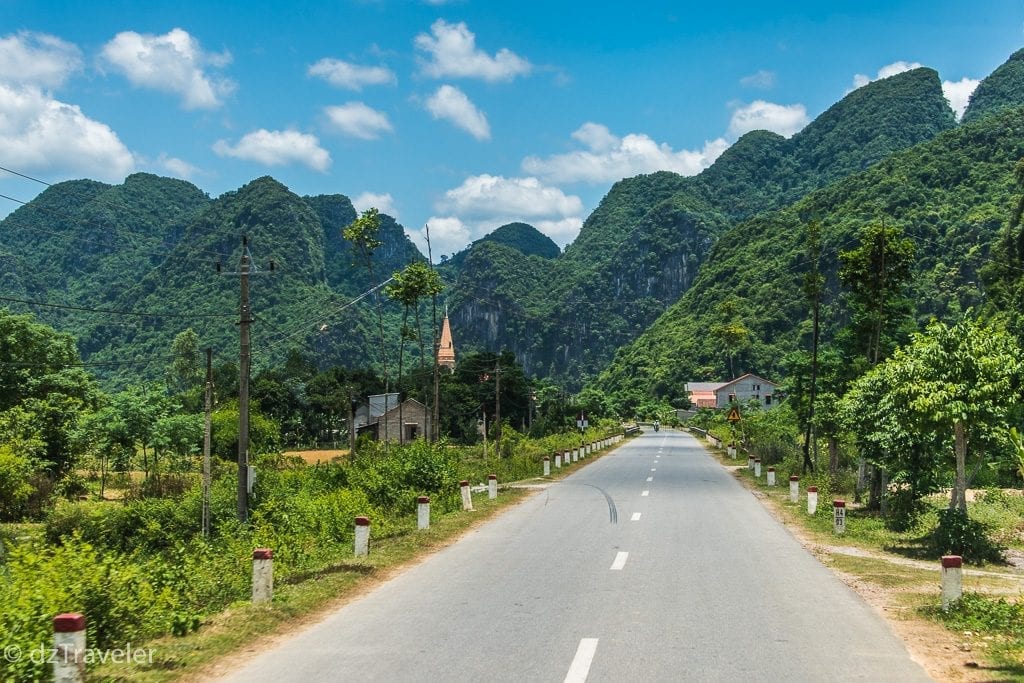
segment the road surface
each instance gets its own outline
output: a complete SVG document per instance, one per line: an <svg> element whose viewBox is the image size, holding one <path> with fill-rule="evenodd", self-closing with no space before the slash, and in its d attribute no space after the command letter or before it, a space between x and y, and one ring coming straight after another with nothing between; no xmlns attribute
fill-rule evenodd
<svg viewBox="0 0 1024 683"><path fill-rule="evenodd" d="M879 615L803 549L795 539L687 433L664 429L644 434L543 491L277 647L255 656L223 680L251 683L259 681L607 681L927 681L927 677Z"/></svg>

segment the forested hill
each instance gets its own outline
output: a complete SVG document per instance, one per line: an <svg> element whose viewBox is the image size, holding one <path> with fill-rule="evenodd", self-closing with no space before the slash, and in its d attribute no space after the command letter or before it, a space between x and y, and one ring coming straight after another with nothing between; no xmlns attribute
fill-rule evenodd
<svg viewBox="0 0 1024 683"><path fill-rule="evenodd" d="M4 301L13 311L32 310L41 320L77 337L84 360L93 365L97 374L117 384L121 378L158 378L165 368L174 336L191 326L199 334L201 346L212 346L220 362L238 358L239 267L242 235L247 235L253 266L260 271L251 278L251 298L256 321L253 331L254 366L278 363L293 347L316 353L322 362L362 367L378 361L379 345L372 306L342 307L354 297L414 259L422 258L396 222L382 215L381 245L374 257L374 274L353 265L350 245L341 236L341 229L356 216L349 199L341 195L300 198L269 176L212 200L186 182L137 173L116 187L84 180L58 184L0 222L5 239L0 267L1 296L49 304L43 307ZM396 327L394 307L385 307L389 328Z"/></svg>
<svg viewBox="0 0 1024 683"><path fill-rule="evenodd" d="M1024 108L1018 107L980 118L885 160L869 169L814 192L792 206L746 220L722 235L690 290L633 343L621 349L595 385L622 398L627 405L652 393L670 400L680 399L685 381L725 378L731 353L738 373L752 371L774 379L783 373L783 362L789 352L808 348L809 308L801 285L810 263L807 247L808 224L819 221L822 233L821 267L826 278L822 338L832 344L850 318L850 306L837 278L838 251L855 248L859 229L873 223L903 230L917 249L908 293L913 306L905 331L918 327L932 316L951 319L969 307L992 307L983 295L982 278L995 264L992 253L1017 198L1014 170L1024 153ZM727 341L722 329L746 331Z"/></svg>
<svg viewBox="0 0 1024 683"><path fill-rule="evenodd" d="M700 175L688 178L667 171L626 179L615 184L584 224L579 236L554 263L547 278L530 283L518 282L515 274L476 268L462 273L451 294L453 326L463 348L501 346L515 352L530 373L560 377L572 383L595 374L611 359L616 349L632 341L690 286L717 239L736 223L756 213L788 205L810 191L865 168L896 151L909 147L957 125L935 71L922 68L877 81L850 93L790 140L762 130L746 134Z"/></svg>
<svg viewBox="0 0 1024 683"><path fill-rule="evenodd" d="M969 105L962 118L962 122L967 123L989 114L1024 103L1024 49L1017 51L1004 63L978 85L971 97Z"/></svg>
<svg viewBox="0 0 1024 683"><path fill-rule="evenodd" d="M475 241L467 248L455 254L449 259L443 262L443 270L451 277L456 277L463 264L474 248L484 243L491 243L500 244L511 248L525 256L536 256L547 259L557 258L562 251L553 240L529 224L519 222L515 222L501 226L481 239Z"/></svg>

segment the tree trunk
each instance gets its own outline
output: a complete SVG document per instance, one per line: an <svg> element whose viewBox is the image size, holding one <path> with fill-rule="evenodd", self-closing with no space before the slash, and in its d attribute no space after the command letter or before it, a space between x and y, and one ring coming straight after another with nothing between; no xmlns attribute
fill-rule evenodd
<svg viewBox="0 0 1024 683"><path fill-rule="evenodd" d="M828 435L829 471L832 478L834 478L838 475L839 463L839 446L837 438L833 435Z"/></svg>
<svg viewBox="0 0 1024 683"><path fill-rule="evenodd" d="M966 460L967 444L966 427L962 420L954 423L954 431L955 441L954 446L956 463L955 468L955 477L950 504L950 509L959 509L966 512L967 507L966 496Z"/></svg>

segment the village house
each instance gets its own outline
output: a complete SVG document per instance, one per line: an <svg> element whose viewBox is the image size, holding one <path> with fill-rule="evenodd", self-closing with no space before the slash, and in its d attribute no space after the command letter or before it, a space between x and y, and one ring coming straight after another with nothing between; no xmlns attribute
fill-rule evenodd
<svg viewBox="0 0 1024 683"><path fill-rule="evenodd" d="M694 408L726 408L733 402L744 404L753 399L758 401L762 406L769 408L778 404L779 400L777 395L778 385L771 381L750 373L727 382L689 382L684 387Z"/></svg>

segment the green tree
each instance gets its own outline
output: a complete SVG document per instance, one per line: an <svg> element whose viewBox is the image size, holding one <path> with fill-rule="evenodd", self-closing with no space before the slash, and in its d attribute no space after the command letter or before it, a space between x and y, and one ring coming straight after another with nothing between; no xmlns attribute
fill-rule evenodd
<svg viewBox="0 0 1024 683"><path fill-rule="evenodd" d="M858 233L859 246L849 251L841 251L839 255L840 264L839 279L850 290L853 326L866 358L872 366L887 356L886 351L894 342L887 338L898 318L907 314L907 299L903 291L910 278L915 255L914 243L903 235L902 229L880 223L869 224Z"/></svg>
<svg viewBox="0 0 1024 683"><path fill-rule="evenodd" d="M395 272L390 283L386 286L385 291L388 296L403 305L402 321L400 331L398 381L402 382L405 344L406 340L420 340L420 367L423 371L426 355L422 330L420 310L420 300L439 294L443 289L443 284L436 272L425 263L417 261L410 264L401 271ZM416 325L415 330L408 326L409 310L415 311ZM404 424L402 405L399 402L399 423ZM404 442L404 431L400 436L400 442Z"/></svg>
<svg viewBox="0 0 1024 683"><path fill-rule="evenodd" d="M719 322L712 327L710 331L712 336L721 344L722 351L725 356L730 379L737 377L736 366L737 355L750 346L750 330L745 324L740 314L740 302L734 297L729 297L719 305L718 310Z"/></svg>
<svg viewBox="0 0 1024 683"><path fill-rule="evenodd" d="M911 345L897 352L893 359L902 379L891 388L897 400L905 402L916 417L915 426L952 441L955 473L950 503L950 509L966 510L966 490L968 483L966 465L969 454L973 452L980 461L1000 436L1006 434L1013 404L1020 402L1024 367L1021 350L1012 337L1003 330L990 328L966 316L952 326L934 320L924 333L915 334Z"/></svg>
<svg viewBox="0 0 1024 683"><path fill-rule="evenodd" d="M172 360L167 369L166 380L169 391L173 394L181 394L198 390L203 382L204 373L200 356L199 343L199 337L193 329L189 327L175 337L171 347Z"/></svg>

